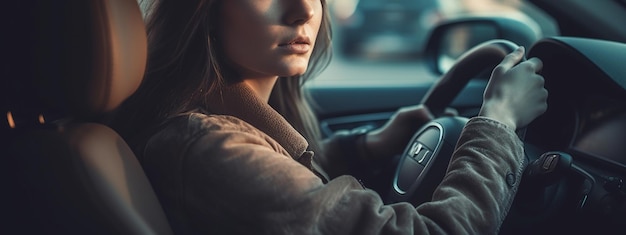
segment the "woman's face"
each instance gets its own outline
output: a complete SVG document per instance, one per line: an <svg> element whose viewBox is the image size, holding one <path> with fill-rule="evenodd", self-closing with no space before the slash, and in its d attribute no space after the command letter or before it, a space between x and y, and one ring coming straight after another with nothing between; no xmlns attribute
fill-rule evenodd
<svg viewBox="0 0 626 235"><path fill-rule="evenodd" d="M306 70L321 23L323 11L321 0L224 0L222 6L220 20L220 30L218 36L219 44L224 49L226 56L243 79L274 77L285 77L303 74Z"/></svg>

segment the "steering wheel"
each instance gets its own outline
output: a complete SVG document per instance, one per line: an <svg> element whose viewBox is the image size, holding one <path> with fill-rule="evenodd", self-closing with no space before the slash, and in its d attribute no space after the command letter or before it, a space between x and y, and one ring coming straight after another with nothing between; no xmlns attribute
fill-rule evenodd
<svg viewBox="0 0 626 235"><path fill-rule="evenodd" d="M393 179L390 191L385 199L388 202L409 202L416 206L431 199L432 194L443 178L457 141L463 128L467 122L468 118L456 116L443 116L444 111L467 84L472 79L487 69L491 70L500 63L505 56L519 47L511 41L495 39L479 44L463 54L457 61L427 93L421 101L433 114L436 118L425 125L416 132L400 157Z"/></svg>

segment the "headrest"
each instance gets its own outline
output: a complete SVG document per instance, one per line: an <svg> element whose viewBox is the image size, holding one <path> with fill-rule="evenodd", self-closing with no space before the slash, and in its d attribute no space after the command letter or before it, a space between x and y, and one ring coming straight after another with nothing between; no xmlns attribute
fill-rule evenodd
<svg viewBox="0 0 626 235"><path fill-rule="evenodd" d="M5 8L12 15L8 19L7 44L9 63L0 71L6 79L3 90L3 98L8 120L12 114L31 115L37 113L53 112L68 117L80 118L100 115L116 108L137 89L143 77L147 58L147 39L142 15L136 0L71 0L61 1L37 0L31 2L15 1L14 6Z"/></svg>

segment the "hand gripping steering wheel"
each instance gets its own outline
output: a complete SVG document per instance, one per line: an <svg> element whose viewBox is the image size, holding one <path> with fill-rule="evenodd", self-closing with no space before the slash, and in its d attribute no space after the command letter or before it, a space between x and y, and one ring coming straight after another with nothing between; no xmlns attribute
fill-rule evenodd
<svg viewBox="0 0 626 235"><path fill-rule="evenodd" d="M457 141L463 128L467 122L467 118L458 116L452 117L443 115L444 111L467 84L472 79L487 69L491 70L501 62L505 56L519 47L511 41L497 39L488 41L478 45L463 54L451 68L426 94L421 102L431 111L436 118L419 129L414 135L401 156L394 175L391 188L385 200L390 203L403 201L411 203L416 206L431 199L432 194L443 178Z"/></svg>

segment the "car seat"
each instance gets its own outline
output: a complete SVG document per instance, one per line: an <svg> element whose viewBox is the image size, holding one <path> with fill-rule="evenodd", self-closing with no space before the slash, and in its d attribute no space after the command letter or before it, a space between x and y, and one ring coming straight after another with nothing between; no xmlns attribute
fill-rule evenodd
<svg viewBox="0 0 626 235"><path fill-rule="evenodd" d="M3 4L3 40L1 54L5 59L0 68L2 107L0 119L2 162L0 171L4 190L1 195L3 217L0 234L171 234L172 232L162 208L143 170L125 141L113 130L100 122L105 115L113 110L136 90L143 77L147 56L147 42L145 29L138 3L134 0L70 0L60 1L36 0L32 1L10 1Z"/></svg>

